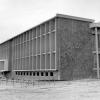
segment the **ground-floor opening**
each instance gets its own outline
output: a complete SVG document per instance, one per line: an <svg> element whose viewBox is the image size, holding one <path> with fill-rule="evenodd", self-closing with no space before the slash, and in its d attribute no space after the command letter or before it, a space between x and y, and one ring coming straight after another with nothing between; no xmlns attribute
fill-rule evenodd
<svg viewBox="0 0 100 100"><path fill-rule="evenodd" d="M59 76L58 71L13 71L12 74L12 78L15 79L23 79L30 80L28 79L33 80L59 80L58 77Z"/></svg>

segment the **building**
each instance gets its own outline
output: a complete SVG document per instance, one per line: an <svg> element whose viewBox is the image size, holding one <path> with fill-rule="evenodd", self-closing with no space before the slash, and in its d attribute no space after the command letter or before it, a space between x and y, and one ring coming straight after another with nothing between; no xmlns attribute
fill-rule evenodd
<svg viewBox="0 0 100 100"><path fill-rule="evenodd" d="M83 18L65 15L59 14L56 15L56 16L32 28L8 40L0 44L0 69L1 75L2 75L7 78L13 79L44 80L71 80L75 79L86 78L95 77L97 72L93 70L94 68L94 55L93 50L94 46L93 44L94 36L91 32L92 28L90 28L90 23L91 25L94 21L95 20Z"/></svg>
<svg viewBox="0 0 100 100"><path fill-rule="evenodd" d="M93 46L93 52L94 56L93 54L94 58L94 66L93 70L97 73L97 77L99 80L100 76L100 71L99 73L100 67L100 23L94 23L90 24L90 26L92 35L93 43L92 42Z"/></svg>

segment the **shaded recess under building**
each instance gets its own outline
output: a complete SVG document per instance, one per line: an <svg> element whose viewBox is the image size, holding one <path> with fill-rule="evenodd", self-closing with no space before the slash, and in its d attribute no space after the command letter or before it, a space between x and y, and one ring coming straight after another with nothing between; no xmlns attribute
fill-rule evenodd
<svg viewBox="0 0 100 100"><path fill-rule="evenodd" d="M1 75L2 75L7 78L16 79L45 80L71 80L75 79L86 78L95 77L95 71L93 70L94 66L94 61L93 44L94 36L91 32L89 25L95 21L91 19L89 19L83 18L65 15L59 14L56 15L56 16L32 28L8 40L0 44L0 69Z"/></svg>

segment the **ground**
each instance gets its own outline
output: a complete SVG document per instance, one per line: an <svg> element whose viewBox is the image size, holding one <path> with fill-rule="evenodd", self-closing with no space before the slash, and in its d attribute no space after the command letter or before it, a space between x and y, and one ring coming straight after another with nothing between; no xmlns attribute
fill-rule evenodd
<svg viewBox="0 0 100 100"><path fill-rule="evenodd" d="M100 80L95 80L97 79L93 80L90 79L86 80L71 81L67 82L69 81L55 82L50 82L45 84L43 83L33 87L27 86L28 87L24 86L15 87L17 86L11 86L8 84L9 85L2 83L0 83L0 100L100 100Z"/></svg>

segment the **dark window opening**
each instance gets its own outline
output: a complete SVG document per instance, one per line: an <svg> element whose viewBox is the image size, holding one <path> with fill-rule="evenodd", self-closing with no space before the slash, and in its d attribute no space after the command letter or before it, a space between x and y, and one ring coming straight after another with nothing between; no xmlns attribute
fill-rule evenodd
<svg viewBox="0 0 100 100"><path fill-rule="evenodd" d="M28 76L28 71L27 74Z"/></svg>
<svg viewBox="0 0 100 100"><path fill-rule="evenodd" d="M39 76L39 72L37 72L37 76Z"/></svg>
<svg viewBox="0 0 100 100"><path fill-rule="evenodd" d="M21 74L22 76L22 71Z"/></svg>
<svg viewBox="0 0 100 100"><path fill-rule="evenodd" d="M33 76L35 76L35 72L33 72Z"/></svg>
<svg viewBox="0 0 100 100"><path fill-rule="evenodd" d="M50 76L53 76L53 72L50 72Z"/></svg>
<svg viewBox="0 0 100 100"><path fill-rule="evenodd" d="M18 75L17 71L16 74L17 75Z"/></svg>
<svg viewBox="0 0 100 100"><path fill-rule="evenodd" d="M25 71L24 74L25 76Z"/></svg>
<svg viewBox="0 0 100 100"><path fill-rule="evenodd" d="M48 76L48 72L46 72L45 75Z"/></svg>
<svg viewBox="0 0 100 100"><path fill-rule="evenodd" d="M44 76L44 74L45 73L41 72L41 76Z"/></svg>
<svg viewBox="0 0 100 100"><path fill-rule="evenodd" d="M30 77L32 74L32 72L30 72Z"/></svg>

